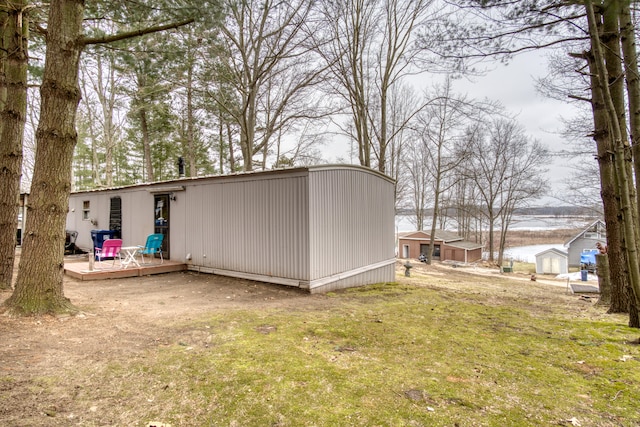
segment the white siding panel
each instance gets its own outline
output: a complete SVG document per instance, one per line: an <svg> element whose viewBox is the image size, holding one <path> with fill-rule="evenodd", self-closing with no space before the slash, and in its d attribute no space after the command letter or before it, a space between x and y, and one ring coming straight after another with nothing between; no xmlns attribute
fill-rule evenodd
<svg viewBox="0 0 640 427"><path fill-rule="evenodd" d="M359 169L344 168L335 170L311 170L310 175L310 248L311 281L316 279L394 258L394 222L393 183L374 173Z"/></svg>
<svg viewBox="0 0 640 427"><path fill-rule="evenodd" d="M334 290L352 287L363 286L363 284L382 283L386 283L395 281L395 264L393 263L383 267L376 268L360 274L326 284L326 285L317 287L310 289L311 294L329 292Z"/></svg>
<svg viewBox="0 0 640 427"><path fill-rule="evenodd" d="M300 280L308 280L308 256L305 249L308 245L308 222L305 218L307 209L306 176L283 177L272 177L264 179L210 182L198 186L198 190L187 188L189 203L188 210L200 211L199 222L195 220L190 229L191 239L200 241L201 251L193 251L193 264L208 268L242 272Z"/></svg>

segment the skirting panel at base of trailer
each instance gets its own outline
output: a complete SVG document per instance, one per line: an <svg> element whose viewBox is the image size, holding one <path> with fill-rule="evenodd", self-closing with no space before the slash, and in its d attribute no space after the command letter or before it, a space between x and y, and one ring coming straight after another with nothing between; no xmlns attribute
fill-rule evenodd
<svg viewBox="0 0 640 427"><path fill-rule="evenodd" d="M243 279L283 285L295 287L301 287L300 282L296 280L279 277L234 271L193 265L188 265L188 270L231 277L239 278Z"/></svg>
<svg viewBox="0 0 640 427"><path fill-rule="evenodd" d="M296 287L309 290L310 293L322 293L345 288L377 283L390 282L395 281L395 259L391 259L364 267L308 282L293 279L220 269L205 267L194 265L189 265L188 270L206 273L226 276Z"/></svg>
<svg viewBox="0 0 640 427"><path fill-rule="evenodd" d="M347 277L342 277L334 281L318 286L309 289L310 293L314 294L319 293L324 293L336 290L367 285L369 284L395 282L395 260L392 263L372 269Z"/></svg>
<svg viewBox="0 0 640 427"><path fill-rule="evenodd" d="M311 293L320 293L338 289L376 283L395 281L395 258L373 264L323 278L311 281L307 286Z"/></svg>

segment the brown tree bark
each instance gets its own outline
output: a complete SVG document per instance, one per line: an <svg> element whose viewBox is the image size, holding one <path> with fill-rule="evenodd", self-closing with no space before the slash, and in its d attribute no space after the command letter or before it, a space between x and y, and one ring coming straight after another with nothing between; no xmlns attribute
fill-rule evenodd
<svg viewBox="0 0 640 427"><path fill-rule="evenodd" d="M629 113L629 118L631 133L631 148L636 184L640 178L640 154L639 150L640 136L640 84L637 54L635 39L635 28L631 18L630 6L628 1L623 1L619 3L619 9L618 13L620 33L620 40L622 48L624 64L624 71L626 84ZM630 304L630 325L634 327L640 327L640 317L638 313L638 306ZM640 208L640 192L634 189L636 196L635 204L636 224L640 215L637 208ZM640 243L640 237L636 234L636 241ZM631 290L627 288L627 293L631 295ZM629 301L633 301L630 295L629 296ZM635 232L638 233L638 227Z"/></svg>
<svg viewBox="0 0 640 427"><path fill-rule="evenodd" d="M37 148L26 226L18 275L14 292L5 303L11 313L26 315L67 312L76 310L63 295L64 233L71 181L71 167L74 149L77 141L77 133L75 127L75 116L80 97L78 78L79 59L82 48L82 25L84 6L84 0L52 0L48 19L47 48L41 94L41 106L40 119L36 134Z"/></svg>
<svg viewBox="0 0 640 427"><path fill-rule="evenodd" d="M146 182L155 182L155 177L153 167L150 138L149 133L147 119L147 113L145 108L141 105L138 112L140 120L141 127L143 148L144 156L144 162L146 170Z"/></svg>
<svg viewBox="0 0 640 427"><path fill-rule="evenodd" d="M21 172L23 155L22 150L23 131L26 119L27 95L28 28L29 18L26 0L9 2L4 0L0 2L2 13L0 20L1 29L0 79L0 289L11 290L15 252Z"/></svg>
<svg viewBox="0 0 640 427"><path fill-rule="evenodd" d="M601 196L603 204L607 234L608 254L611 288L611 295L609 313L629 313L629 288L627 263L624 245L622 227L622 217L616 180L615 168L612 155L614 148L604 102L599 88L600 83L597 77L597 69L592 55L588 54L592 93L592 109L594 121L594 132L593 137L596 143L601 186ZM609 19L604 22L608 25L606 32L616 32L610 27L615 25L615 20ZM620 60L613 55L608 55L609 63ZM616 49L617 37L607 37L615 39L611 49Z"/></svg>
<svg viewBox="0 0 640 427"><path fill-rule="evenodd" d="M620 20L622 2L618 0L608 0L603 5L602 11L603 25L603 31L600 37L602 44L606 47L603 51L606 67L611 98L620 126L620 133L621 141L630 141L627 129L626 106L624 78L622 63ZM638 215L635 186L632 178L634 173L632 166L631 151L625 148L624 153L624 165L630 199L629 215L634 226L635 237L633 241L638 249L637 244L639 240L638 229ZM627 287L623 293L616 297L623 300L623 304L628 307L630 326L640 327L640 321L637 317L637 307L634 309L635 300L632 293ZM634 106L637 100L630 100L630 109ZM632 117L631 124L636 123L637 119ZM624 244L631 244L631 240L627 239ZM620 181L619 185L624 184Z"/></svg>
<svg viewBox="0 0 640 427"><path fill-rule="evenodd" d="M600 296L596 305L609 306L611 301L611 284L609 268L608 258L607 254L597 254L596 257L597 272L600 294Z"/></svg>
<svg viewBox="0 0 640 427"><path fill-rule="evenodd" d="M634 186L630 183L631 177L628 175L626 161L630 146L628 140L623 139L621 129L623 124L619 121L613 97L608 84L608 76L598 32L592 0L585 0L585 8L587 13L593 56L599 84L598 89L603 100L613 140L614 151L613 155L616 174L617 187L619 191L622 216L623 233L627 255L627 265L629 273L629 281L633 296L632 300L636 308L640 305L640 269L637 246L637 225L634 220L635 200L635 193L631 193ZM634 324L634 319L630 318L630 324ZM636 312L632 307L631 312Z"/></svg>

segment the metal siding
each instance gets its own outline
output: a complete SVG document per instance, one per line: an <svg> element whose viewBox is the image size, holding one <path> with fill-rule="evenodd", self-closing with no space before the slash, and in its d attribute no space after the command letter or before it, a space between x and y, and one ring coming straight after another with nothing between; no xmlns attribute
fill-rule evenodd
<svg viewBox="0 0 640 427"><path fill-rule="evenodd" d="M345 288L361 286L368 284L379 283L386 283L395 281L395 265L393 262L392 264L382 267L370 270L361 274L352 276L348 278L329 283L326 285L314 288L309 291L312 293L322 293Z"/></svg>
<svg viewBox="0 0 640 427"><path fill-rule="evenodd" d="M141 190L119 193L122 200L122 230L123 246L145 245L147 236L154 233L153 195L147 191ZM109 198L114 195L110 193Z"/></svg>
<svg viewBox="0 0 640 427"><path fill-rule="evenodd" d="M568 265L571 267L576 267L580 266L580 260L583 250L588 249L586 250L596 249L595 245L598 242L604 242L604 239L595 239L589 238L581 237L573 241L572 241L568 249Z"/></svg>
<svg viewBox="0 0 640 427"><path fill-rule="evenodd" d="M306 176L275 177L270 175L267 179L258 179L205 183L201 185L186 187L187 202L186 212L199 211L199 220L192 218L186 252L192 250L193 264L208 268L242 272L300 280L308 280L308 256L306 250L308 222L305 218L307 209ZM197 251L195 243L190 245L188 241L201 242Z"/></svg>
<svg viewBox="0 0 640 427"><path fill-rule="evenodd" d="M194 185L185 187L184 195L178 195L183 198L184 223L184 245L183 250L185 258L189 253L191 256L191 260L186 260L187 263L195 265L203 265L203 254L206 252L203 247L203 232L202 228L204 207L203 186ZM172 241L175 230L172 226Z"/></svg>
<svg viewBox="0 0 640 427"><path fill-rule="evenodd" d="M94 229L107 229L109 222L110 199L115 196L121 197L122 205L122 237L124 246L144 244L147 235L153 233L153 196L144 190L136 189L134 190L71 194L69 204L70 209L67 218L67 228L73 225L78 233L77 245L85 249L90 249L92 245L90 232ZM93 225L89 220L82 220L83 201L90 201L90 218L97 219L97 225Z"/></svg>
<svg viewBox="0 0 640 427"><path fill-rule="evenodd" d="M395 254L393 184L372 173L359 169L343 169L310 171L310 198L311 280L313 280L393 258Z"/></svg>
<svg viewBox="0 0 640 427"><path fill-rule="evenodd" d="M177 201L171 201L171 258L183 259L190 252L192 266L207 271L223 270L229 273L246 273L260 280L291 284L310 282L319 279L330 280L320 289L327 290L393 279L393 268L388 266L380 268L374 264L394 259L394 183L375 172L359 167L333 167L329 166L204 179L177 181L185 190L176 192ZM69 214L67 224L82 224L78 241L86 238L87 248L91 243L89 231L93 228L88 221L81 221L83 200L91 200L91 215L98 214L98 224L109 224L109 198L117 195L122 198L123 220L123 238L126 244L142 244L147 235L153 233L153 193L167 183L74 194L69 206L75 206L75 212ZM331 283L331 276L368 267L372 269Z"/></svg>

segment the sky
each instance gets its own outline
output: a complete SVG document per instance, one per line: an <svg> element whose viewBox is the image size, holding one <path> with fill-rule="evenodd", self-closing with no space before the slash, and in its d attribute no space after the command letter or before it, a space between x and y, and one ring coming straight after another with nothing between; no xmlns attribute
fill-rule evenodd
<svg viewBox="0 0 640 427"><path fill-rule="evenodd" d="M508 114L516 116L516 120L524 127L527 135L545 144L551 152L563 149L566 144L560 134L563 125L561 119L574 117L578 112L577 107L570 103L547 98L537 92L535 84L537 78L541 78L547 75L547 60L542 53L535 52L527 52L514 57L507 65L498 63L492 64L488 63L484 64L488 69L485 75L471 79L459 79L454 81L454 92L479 100L486 98L493 101L499 101L505 108ZM556 157L549 166L548 179L553 193L558 194L564 187L564 182L572 171L566 158ZM342 138L337 138L324 149L335 159L350 161L349 147ZM539 206L559 203L556 198L550 196L533 203ZM357 163L357 151L351 161ZM427 85L431 86L433 82L428 80Z"/></svg>
<svg viewBox="0 0 640 427"><path fill-rule="evenodd" d="M546 145L552 152L563 149L566 143L559 133L562 129L562 118L571 118L578 114L577 106L568 102L564 102L547 98L537 92L535 85L536 79L546 76L547 72L547 65L546 58L539 52L528 52L516 56L508 65L496 64L485 76L468 81L461 81L456 83L456 90L462 93L466 93L472 98L487 98L501 102L507 111L511 114L516 115L516 119L525 129L528 135ZM562 187L562 182L570 175L571 171L566 158L555 158L553 163L549 165L549 181L554 188Z"/></svg>

